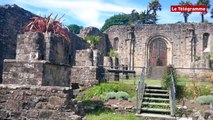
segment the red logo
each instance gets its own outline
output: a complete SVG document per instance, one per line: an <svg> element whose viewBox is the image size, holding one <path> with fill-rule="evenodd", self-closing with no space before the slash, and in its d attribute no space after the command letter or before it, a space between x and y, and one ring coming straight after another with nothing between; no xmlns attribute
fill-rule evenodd
<svg viewBox="0 0 213 120"><path fill-rule="evenodd" d="M171 6L170 8L171 12L207 12L207 7L204 5L198 5L186 6L182 6L179 5L175 6Z"/></svg>

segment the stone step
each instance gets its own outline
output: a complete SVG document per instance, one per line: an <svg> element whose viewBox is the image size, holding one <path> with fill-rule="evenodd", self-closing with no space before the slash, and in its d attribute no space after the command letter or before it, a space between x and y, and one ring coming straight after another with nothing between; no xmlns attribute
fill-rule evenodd
<svg viewBox="0 0 213 120"><path fill-rule="evenodd" d="M154 113L152 112L156 113L154 112L161 113L170 113L170 109L164 109L150 108L145 108L145 107L141 109L143 114L143 112L151 112Z"/></svg>
<svg viewBox="0 0 213 120"><path fill-rule="evenodd" d="M145 92L149 92L162 93L168 93L169 91L168 90L158 89L145 89Z"/></svg>
<svg viewBox="0 0 213 120"><path fill-rule="evenodd" d="M157 98L149 97L145 97L142 99L147 100L160 101L164 101L167 102L171 100L164 98Z"/></svg>
<svg viewBox="0 0 213 120"><path fill-rule="evenodd" d="M142 105L149 105L154 106L152 105L161 106L170 106L170 104L163 103L159 103L149 102L143 102Z"/></svg>
<svg viewBox="0 0 213 120"><path fill-rule="evenodd" d="M147 93L143 94L146 96L157 97L169 97L169 95L168 94L164 94L154 93Z"/></svg>
<svg viewBox="0 0 213 120"><path fill-rule="evenodd" d="M147 119L156 120L174 120L178 119L169 115L154 114L149 113L142 113L140 114L136 114L136 117L138 118L142 118L140 119L142 120L146 119L145 120ZM139 119L138 119L139 120L141 120Z"/></svg>
<svg viewBox="0 0 213 120"><path fill-rule="evenodd" d="M158 89L163 90L162 86L146 86L145 90L146 89Z"/></svg>

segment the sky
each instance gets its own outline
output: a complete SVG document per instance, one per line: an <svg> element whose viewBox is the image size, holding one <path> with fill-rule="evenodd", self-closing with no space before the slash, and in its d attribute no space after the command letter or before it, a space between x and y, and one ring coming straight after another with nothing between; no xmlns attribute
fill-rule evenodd
<svg viewBox="0 0 213 120"><path fill-rule="evenodd" d="M63 20L63 24L65 25L76 24L84 27L93 26L99 28L104 24L105 20L114 15L117 14L123 13L130 14L133 9L134 9L139 12L146 10L148 5L152 0L0 0L0 5L11 4L15 4L35 14L43 16L53 13L53 17L54 16L58 15L60 17L64 15ZM158 16L158 24L164 24L175 23L179 21L184 21L183 15L178 12L170 12L170 6L173 5L178 5L181 0L159 0L162 6L162 10L157 12ZM188 18L188 22L200 22L201 18L200 13L192 13ZM210 13L209 13L205 15L205 17L209 22L213 22L213 18L210 18ZM189 0L193 3L196 3L197 0ZM210 0L212 5L211 8L213 8L213 0Z"/></svg>

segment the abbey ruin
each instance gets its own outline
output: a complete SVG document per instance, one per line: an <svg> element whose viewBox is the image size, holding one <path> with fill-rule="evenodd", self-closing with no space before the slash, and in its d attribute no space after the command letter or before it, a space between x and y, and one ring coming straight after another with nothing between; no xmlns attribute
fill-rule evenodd
<svg viewBox="0 0 213 120"><path fill-rule="evenodd" d="M188 75L192 74L193 70L183 68L204 68L195 70L198 71L208 71L212 66L212 60L207 57L212 54L213 48L212 39L213 23L194 23L182 24L180 23L176 24L147 25L146 25L143 25L113 26L103 33L96 28L90 27L83 29L79 35L70 34L70 43L62 43L60 50L56 50L57 56L52 51L52 55L42 59L52 59L52 61L57 62L58 61L53 59L63 59L57 57L64 57L63 64L72 66L72 72L79 72L82 66L90 66L87 50L89 46L84 39L88 35L96 35L101 36L101 40L96 47L98 51L95 53L98 60L95 57L96 62L95 67L109 65L104 57L108 56L110 49L112 49L117 52L118 66L128 66L128 70L135 70L138 76L142 67L147 67L147 74L152 74L152 72L160 72L163 67L172 64L176 68L180 68L178 72L182 75ZM21 32L22 27L31 17L35 15L15 5L13 6L2 6L0 15L2 20L1 23L0 49L0 72L1 80L2 82L3 64L3 60L6 59L26 59L22 53L26 53L30 48L27 46L19 48L17 39L23 39L28 36L17 37ZM80 76L76 73L74 77L71 75L73 77L73 81L77 81ZM96 74L92 77L95 78ZM88 77L84 77L86 80ZM10 17L15 16L17 17Z"/></svg>
<svg viewBox="0 0 213 120"><path fill-rule="evenodd" d="M73 116L77 119L83 118L84 114L75 106L79 106L76 101L66 101L73 97L72 92L72 84L78 84L87 87L97 84L104 78L104 73L108 68L120 70L127 66L127 71L135 71L138 76L141 72L141 68L145 66L148 75L161 78L166 66L172 64L178 71L180 75L185 75L189 76L194 73L204 72L212 69L213 63L211 57L213 50L213 23L166 24L156 25L143 25L113 26L103 33L94 27L89 27L82 29L79 35L70 33L70 40L67 41L49 32L47 36L42 33L36 32L23 32L22 28L27 21L35 15L15 5L0 6L0 84L0 94L3 98L0 104L2 108L0 112L2 119L12 118L25 116L29 113L36 118L42 118L43 113L51 118L58 118L64 114L67 116ZM98 49L93 50L92 62L90 57L91 53L89 49L89 44L83 39L89 35L97 35L101 37L100 41L95 47ZM111 49L117 52L117 61L111 62L108 54ZM7 98L12 98L12 93L15 98L9 101ZM57 117L52 113L61 113ZM34 98L39 98L35 101L29 101ZM65 111L74 111L72 114ZM48 113L43 111L48 109ZM15 103L18 100L22 102ZM43 86L51 86L50 88ZM47 92L42 93L43 90ZM48 96L46 97L39 97L41 96Z"/></svg>

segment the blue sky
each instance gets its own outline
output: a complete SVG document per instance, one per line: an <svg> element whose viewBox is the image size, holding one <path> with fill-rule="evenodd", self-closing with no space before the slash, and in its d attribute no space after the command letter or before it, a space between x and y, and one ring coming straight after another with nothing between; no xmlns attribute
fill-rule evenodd
<svg viewBox="0 0 213 120"><path fill-rule="evenodd" d="M131 13L132 10L135 9L139 12L143 11L141 10L146 10L148 3L152 1L150 0L0 0L0 5L9 4L16 4L21 7L35 14L42 15L40 16L48 15L53 12L53 15L59 15L59 17L65 14L63 18L63 23L66 25L73 24L77 24L85 27L90 26L94 26L99 28L103 25L105 20L115 14L124 13ZM162 6L162 10L157 13L159 17L157 18L159 19L158 24L172 23L176 23L178 21L184 21L183 16L179 13L170 12L170 6L173 5L177 5L181 1L179 0L160 0L160 2ZM188 21L191 22L200 22L201 20L200 13L193 13L189 16ZM210 13L209 13L205 15L205 17L209 22L213 22L213 18L210 18ZM196 0L189 0L193 3L196 3ZM211 8L213 7L213 0L210 0L212 5Z"/></svg>

